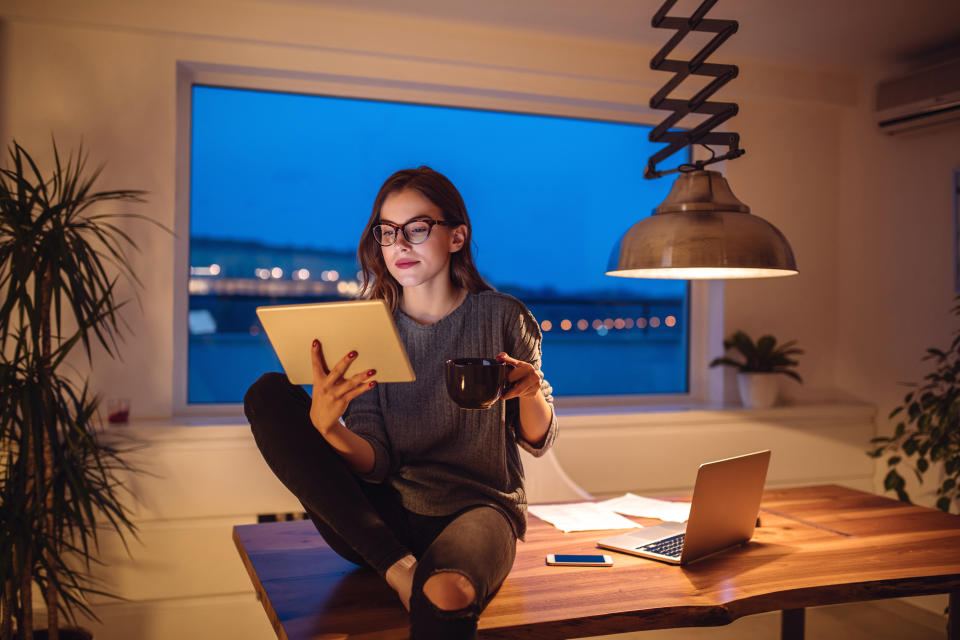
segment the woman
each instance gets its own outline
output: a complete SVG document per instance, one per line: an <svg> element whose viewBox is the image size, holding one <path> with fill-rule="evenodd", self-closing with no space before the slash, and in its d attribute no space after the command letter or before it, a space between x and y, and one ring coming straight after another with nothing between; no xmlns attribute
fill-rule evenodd
<svg viewBox="0 0 960 640"><path fill-rule="evenodd" d="M366 294L387 302L416 375L416 382L376 385L375 371L349 372L357 352L350 352L328 369L320 343L314 340L312 352L314 377L312 397L279 374L266 374L248 390L244 406L259 448L276 475L298 497L328 545L345 558L380 572L410 611L412 638L475 638L478 617L508 573L514 560L516 541L526 530L526 502L518 445L539 456L546 452L555 438L557 429L550 386L539 373L541 335L535 319L519 300L492 290L477 273L470 250L471 227L463 199L448 178L426 167L395 172L381 187L358 249ZM447 396L443 379L446 358L489 356L513 365L504 401L482 411L462 411Z"/></svg>

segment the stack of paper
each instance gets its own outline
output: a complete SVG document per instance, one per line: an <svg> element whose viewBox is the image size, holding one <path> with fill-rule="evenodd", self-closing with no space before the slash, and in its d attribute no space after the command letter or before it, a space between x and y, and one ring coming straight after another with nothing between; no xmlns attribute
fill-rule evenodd
<svg viewBox="0 0 960 640"><path fill-rule="evenodd" d="M637 524L605 507L593 502L575 503L548 505L529 505L529 512L553 525L564 532L613 529L636 528Z"/></svg>
<svg viewBox="0 0 960 640"><path fill-rule="evenodd" d="M564 532L635 528L641 527L637 523L624 517L620 514L678 522L684 522L689 518L690 504L665 501L642 497L628 493L619 497L599 502L585 502L541 505L530 505L529 512L553 525Z"/></svg>
<svg viewBox="0 0 960 640"><path fill-rule="evenodd" d="M623 496L596 503L620 514L649 518L655 518L666 521L683 522L689 519L691 504L682 502L671 502L643 497L628 493Z"/></svg>

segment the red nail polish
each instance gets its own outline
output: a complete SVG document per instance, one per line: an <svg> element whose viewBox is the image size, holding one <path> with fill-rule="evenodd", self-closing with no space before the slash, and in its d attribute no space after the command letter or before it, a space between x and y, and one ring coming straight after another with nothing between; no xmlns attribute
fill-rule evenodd
<svg viewBox="0 0 960 640"><path fill-rule="evenodd" d="M314 339L312 343L312 346L315 350L319 345L319 341L316 339Z"/></svg>
<svg viewBox="0 0 960 640"><path fill-rule="evenodd" d="M367 375L368 377L373 376L376 372L376 370L375 369L371 369L367 371Z"/></svg>
<svg viewBox="0 0 960 640"><path fill-rule="evenodd" d="M368 386L370 387L368 388L372 388L376 385L376 381L371 381Z"/></svg>
<svg viewBox="0 0 960 640"><path fill-rule="evenodd" d="M356 357L358 355L356 351L352 351L348 354L348 358L352 359Z"/></svg>

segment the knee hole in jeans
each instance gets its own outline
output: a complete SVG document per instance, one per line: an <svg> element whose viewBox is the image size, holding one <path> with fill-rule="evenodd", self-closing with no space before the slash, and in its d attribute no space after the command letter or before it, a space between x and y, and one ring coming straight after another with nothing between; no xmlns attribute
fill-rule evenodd
<svg viewBox="0 0 960 640"><path fill-rule="evenodd" d="M476 598L476 589L468 578L463 574L453 571L442 571L433 574L424 582L423 593L430 602L439 609L446 611L455 611L464 609L473 604Z"/></svg>

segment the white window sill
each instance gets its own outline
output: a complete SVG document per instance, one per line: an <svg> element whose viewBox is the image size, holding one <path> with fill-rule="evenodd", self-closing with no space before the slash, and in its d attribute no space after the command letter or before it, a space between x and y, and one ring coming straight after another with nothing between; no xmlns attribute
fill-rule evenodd
<svg viewBox="0 0 960 640"><path fill-rule="evenodd" d="M694 425L703 423L713 425L748 420L785 421L824 418L835 418L872 419L877 409L873 405L852 399L826 398L808 398L804 399L788 399L773 407L762 409L749 409L739 405L706 405L694 403L653 405L618 405L583 407L558 407L557 414L563 425L591 423L597 426L624 423L636 425L648 424L655 425L675 424Z"/></svg>
<svg viewBox="0 0 960 640"><path fill-rule="evenodd" d="M822 394L810 394L802 398L786 399L776 406L766 409L746 409L741 406L707 405L690 402L682 403L647 404L619 402L583 404L558 402L557 413L562 428L584 429L623 425L636 426L682 426L713 425L742 422L746 420L778 422L819 422L825 420L840 420L873 421L877 407L841 394ZM126 425L110 425L104 430L120 434L127 434L133 439L144 442L161 442L243 439L249 439L249 426L243 414L224 414L218 415L203 415L161 419L138 420Z"/></svg>

